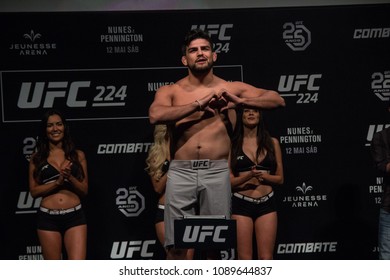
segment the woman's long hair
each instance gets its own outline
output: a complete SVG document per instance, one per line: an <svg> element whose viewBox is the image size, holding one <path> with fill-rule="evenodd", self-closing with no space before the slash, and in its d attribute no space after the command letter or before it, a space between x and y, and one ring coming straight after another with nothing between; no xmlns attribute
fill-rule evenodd
<svg viewBox="0 0 390 280"><path fill-rule="evenodd" d="M31 160L33 160L34 165L36 166L34 174L34 178L39 178L41 168L47 163L47 159L50 153L50 149L49 140L47 136L47 123L50 116L54 115L58 115L61 119L64 126L64 135L62 141L62 148L64 151L66 159L72 162L72 170L74 167L76 171L76 175L75 177L79 179L84 177L84 173L78 158L78 155L75 146L71 137L69 127L67 123L66 119L63 114L59 111L55 109L51 109L45 113L41 121L40 126L39 135L37 141L36 148L36 152Z"/></svg>
<svg viewBox="0 0 390 280"><path fill-rule="evenodd" d="M271 161L276 162L275 153L273 142L271 137L268 131L265 126L261 111L259 109L260 117L257 127L257 141L256 160L262 152L267 152L268 156ZM237 122L236 129L233 136L232 140L231 157L231 166L232 170L235 170L236 163L237 159L237 155L239 154L242 149L244 134L244 126L242 121L244 109L240 108L241 109L237 109ZM235 174L236 176L239 174Z"/></svg>
<svg viewBox="0 0 390 280"><path fill-rule="evenodd" d="M151 177L155 177L158 181L162 176L164 172L163 172L162 168L166 160L169 159L169 135L168 130L166 125L160 124L155 126L154 133L154 142L148 151L148 155L146 159L146 163L147 167L145 169Z"/></svg>

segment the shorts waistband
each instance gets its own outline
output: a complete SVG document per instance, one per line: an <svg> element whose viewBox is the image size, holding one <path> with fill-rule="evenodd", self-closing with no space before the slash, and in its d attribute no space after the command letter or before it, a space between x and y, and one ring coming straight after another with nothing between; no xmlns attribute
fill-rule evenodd
<svg viewBox="0 0 390 280"><path fill-rule="evenodd" d="M252 203L257 204L263 203L267 201L272 197L273 197L274 193L272 190L270 193L266 195L259 198L254 198L247 196L244 195L239 193L234 193L232 194L236 197Z"/></svg>
<svg viewBox="0 0 390 280"><path fill-rule="evenodd" d="M228 163L227 160L215 160L205 159L201 159L199 160L172 160L170 164L170 167L176 167L190 169L196 170L201 169L219 168L223 168L228 167Z"/></svg>
<svg viewBox="0 0 390 280"><path fill-rule="evenodd" d="M49 209L41 206L39 209L40 209L40 211L44 212L50 215L62 215L70 213L78 210L82 208L81 204L80 204L76 206L71 208L65 209Z"/></svg>

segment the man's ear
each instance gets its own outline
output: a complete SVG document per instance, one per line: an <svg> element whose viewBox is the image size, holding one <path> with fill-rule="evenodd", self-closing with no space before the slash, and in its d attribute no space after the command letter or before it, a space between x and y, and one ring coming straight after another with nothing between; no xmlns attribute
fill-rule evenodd
<svg viewBox="0 0 390 280"><path fill-rule="evenodd" d="M213 61L214 63L217 59L217 53L215 52L213 52Z"/></svg>
<svg viewBox="0 0 390 280"><path fill-rule="evenodd" d="M186 66L187 66L187 60L185 56L182 56L181 60L183 65Z"/></svg>

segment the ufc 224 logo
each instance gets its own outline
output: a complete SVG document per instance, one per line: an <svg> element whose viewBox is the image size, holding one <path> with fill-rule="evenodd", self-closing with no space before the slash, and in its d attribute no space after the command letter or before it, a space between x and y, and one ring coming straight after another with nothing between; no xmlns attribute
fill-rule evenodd
<svg viewBox="0 0 390 280"><path fill-rule="evenodd" d="M224 243L226 240L226 238L222 237L224 231L227 231L229 227L224 225L217 226L209 225L205 225L201 226L200 225L196 226L186 226L185 229L183 237L183 242L187 243L198 242L203 243L207 241L206 239L211 239L209 240L215 243Z"/></svg>
<svg viewBox="0 0 390 280"><path fill-rule="evenodd" d="M22 109L30 109L42 107L45 108L53 108L55 100L66 100L66 106L76 108L85 107L89 106L87 97L91 96L91 81L72 81L74 82L62 81L55 82L23 82L21 85L20 93L17 106ZM125 85L119 87L100 85L95 88L97 92L93 93L92 107L125 106L125 100L127 96L127 86Z"/></svg>
<svg viewBox="0 0 390 280"><path fill-rule="evenodd" d="M306 49L311 43L311 32L304 26L302 22L297 22L293 23L289 22L283 25L284 32L283 33L283 40L284 38L286 44L294 51L302 51Z"/></svg>
<svg viewBox="0 0 390 280"><path fill-rule="evenodd" d="M390 71L389 71L382 72L377 72L373 73L371 77L372 79L371 83L371 87L375 94L383 101L388 101L390 97Z"/></svg>
<svg viewBox="0 0 390 280"><path fill-rule="evenodd" d="M211 37L216 37L219 42L215 42L214 45L214 50L216 53L225 52L223 53L228 53L230 48L230 44L231 36L229 32L233 27L233 24L201 24L199 25L193 25L192 24L191 29L196 29L198 28L205 31L209 33Z"/></svg>
<svg viewBox="0 0 390 280"><path fill-rule="evenodd" d="M322 78L322 74L303 74L299 75L282 75L279 82L278 89L282 96L298 96L297 102L298 104L317 103L318 101L318 92L320 88L319 83L320 79Z"/></svg>

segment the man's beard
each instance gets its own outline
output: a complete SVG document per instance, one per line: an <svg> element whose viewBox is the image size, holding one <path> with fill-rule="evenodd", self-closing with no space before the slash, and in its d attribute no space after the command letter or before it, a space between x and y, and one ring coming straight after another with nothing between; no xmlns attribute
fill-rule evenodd
<svg viewBox="0 0 390 280"><path fill-rule="evenodd" d="M188 67L192 73L197 74L202 74L207 73L211 70L213 66L213 62L211 61L212 62L208 62L207 65L201 66L203 67L198 67L196 64L196 63L192 65L188 65Z"/></svg>

